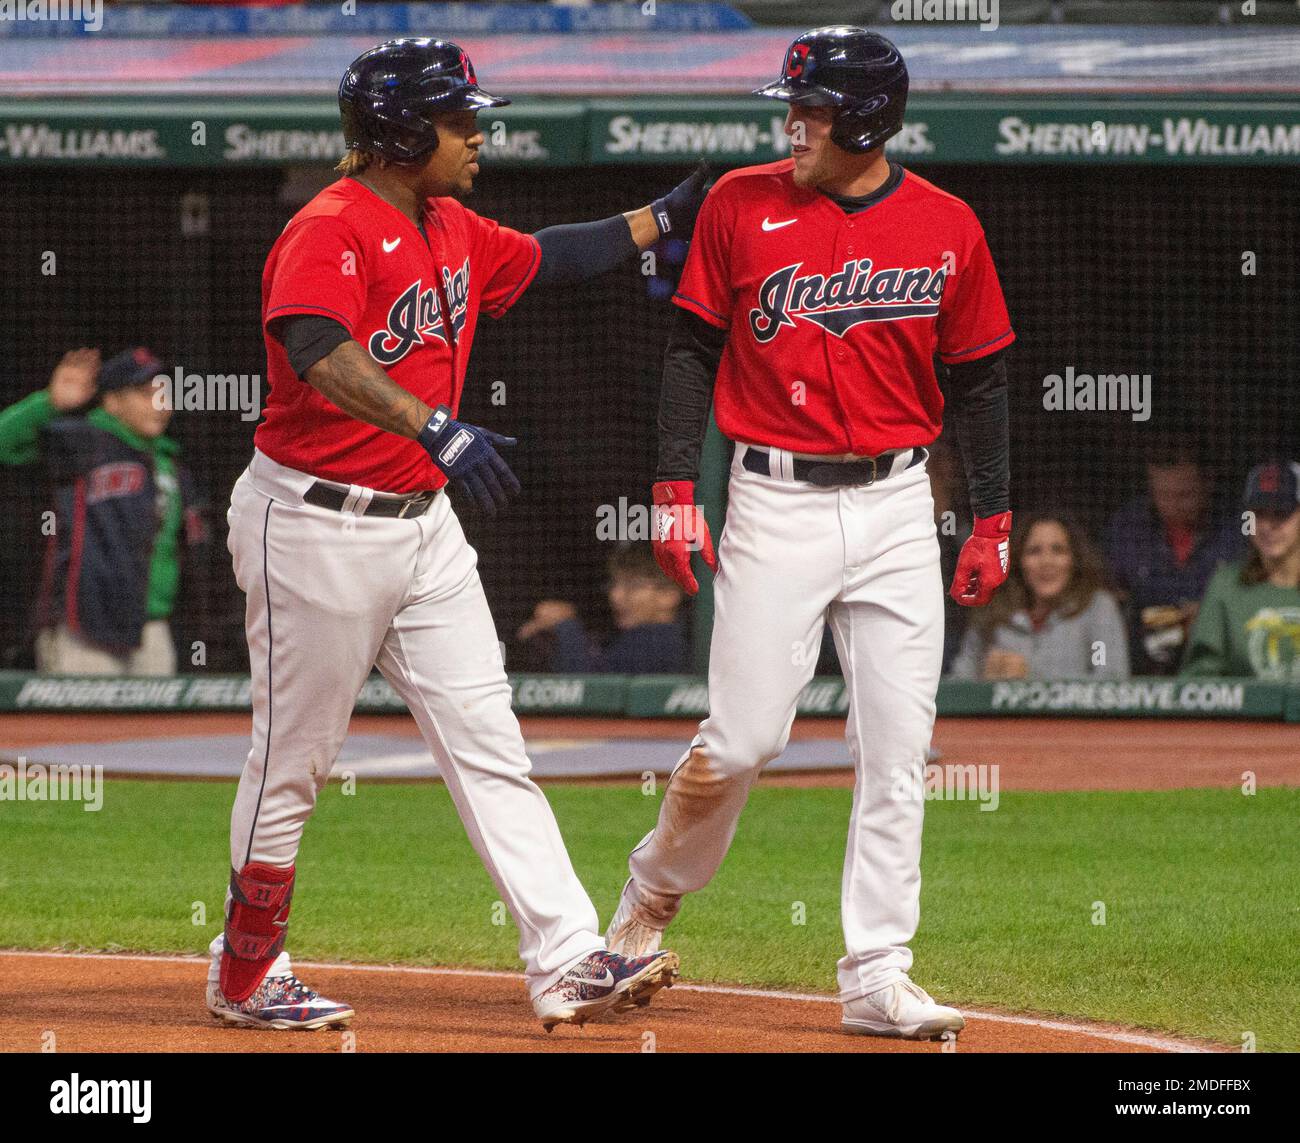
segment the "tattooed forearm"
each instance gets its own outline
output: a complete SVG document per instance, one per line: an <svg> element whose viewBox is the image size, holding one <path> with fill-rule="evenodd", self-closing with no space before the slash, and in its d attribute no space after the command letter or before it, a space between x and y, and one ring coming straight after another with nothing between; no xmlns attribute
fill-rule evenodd
<svg viewBox="0 0 1300 1143"><path fill-rule="evenodd" d="M341 344L307 369L304 379L341 410L358 419L413 440L431 416L432 408L396 384L354 339Z"/></svg>

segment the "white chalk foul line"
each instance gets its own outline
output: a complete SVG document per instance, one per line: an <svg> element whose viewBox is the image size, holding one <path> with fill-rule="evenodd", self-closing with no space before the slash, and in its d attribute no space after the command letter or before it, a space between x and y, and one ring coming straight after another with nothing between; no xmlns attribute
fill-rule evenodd
<svg viewBox="0 0 1300 1143"><path fill-rule="evenodd" d="M980 1020L1070 1033L1162 1051L1180 1053L1209 1053L1211 1049L1168 1038L1100 1028L1084 1024L963 1008L964 1013ZM294 967L337 971L402 973L417 975L524 980L523 974L505 971L419 966L361 964L293 960ZM207 956L146 954L86 953L0 949L0 957L37 957L57 959L120 960L207 965ZM679 990L710 994L822 1004L838 1004L837 998L832 996L717 985L683 983L673 986Z"/></svg>

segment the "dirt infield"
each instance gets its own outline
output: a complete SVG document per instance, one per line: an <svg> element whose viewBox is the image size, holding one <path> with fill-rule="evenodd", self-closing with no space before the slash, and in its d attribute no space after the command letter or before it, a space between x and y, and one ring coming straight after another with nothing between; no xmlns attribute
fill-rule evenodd
<svg viewBox="0 0 1300 1143"><path fill-rule="evenodd" d="M359 1014L350 1032L268 1033L219 1027L201 1005L206 962L183 958L26 953L0 951L0 1051L40 1051L51 1032L60 1051L476 1051L937 1052L946 1046L845 1035L839 1028L839 1007L831 997L805 997L724 988L681 986L660 995L649 1010L580 1029L562 1028L548 1037L533 1018L520 977L469 970L341 966L299 967L315 988L353 1003ZM1300 726L1236 722L1009 719L940 719L934 739L942 765L998 765L1001 790L1126 790L1237 786L1248 769L1260 785L1300 785ZM956 1047L961 1052L1079 1052L1225 1050L1218 1046L1115 1028L1001 1013L972 1013ZM0 737L19 728L24 743L93 742L244 732L247 715L24 715L0 716ZM528 738L660 738L686 743L695 729L694 721L524 718ZM852 785L851 770L766 775L763 781L775 785ZM356 716L352 731L419 736L414 722L405 716ZM801 720L794 735L803 740L832 739L844 734L840 719Z"/></svg>
<svg viewBox="0 0 1300 1143"><path fill-rule="evenodd" d="M1257 786L1300 785L1300 725L1249 722L1020 719L939 719L933 740L942 765L997 764L1000 790L1153 790L1241 786L1245 770L1254 774ZM768 774L765 784L852 786L852 772Z"/></svg>
<svg viewBox="0 0 1300 1143"><path fill-rule="evenodd" d="M359 1013L348 1032L277 1033L218 1026L202 1005L206 963L195 959L0 953L0 1051L40 1051L52 1032L59 1052L394 1052L642 1052L940 1052L953 1046L846 1035L839 1029L839 1007L828 998L679 986L659 994L650 1008L597 1023L544 1033L528 1006L522 978L507 974L371 967L298 967L304 977L329 996L346 999ZM988 1013L971 1015L955 1047L959 1052L1140 1052L1194 1050L1208 1046L1125 1030Z"/></svg>

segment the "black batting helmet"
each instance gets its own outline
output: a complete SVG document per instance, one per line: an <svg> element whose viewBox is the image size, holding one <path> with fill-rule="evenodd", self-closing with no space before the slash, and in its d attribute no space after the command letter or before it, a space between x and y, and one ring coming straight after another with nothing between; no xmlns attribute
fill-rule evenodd
<svg viewBox="0 0 1300 1143"><path fill-rule="evenodd" d="M439 144L435 118L440 113L504 106L511 102L479 89L472 64L464 50L449 41L427 38L400 38L380 44L359 56L348 68L339 87L339 103L346 148L367 150L399 163L415 162L433 152Z"/></svg>
<svg viewBox="0 0 1300 1143"><path fill-rule="evenodd" d="M833 108L832 141L848 152L861 153L878 146L901 130L908 89L908 71L896 46L883 36L855 26L829 26L806 32L794 41L787 52L781 77L753 93L791 103Z"/></svg>

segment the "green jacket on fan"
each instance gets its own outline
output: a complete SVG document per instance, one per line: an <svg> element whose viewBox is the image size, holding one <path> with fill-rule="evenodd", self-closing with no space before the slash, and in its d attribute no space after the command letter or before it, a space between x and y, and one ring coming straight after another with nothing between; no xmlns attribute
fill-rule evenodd
<svg viewBox="0 0 1300 1143"><path fill-rule="evenodd" d="M1199 609L1181 673L1187 675L1255 678L1260 681L1300 684L1300 589L1279 587L1268 583L1247 584L1241 583L1242 564L1222 566L1211 580Z"/></svg>

